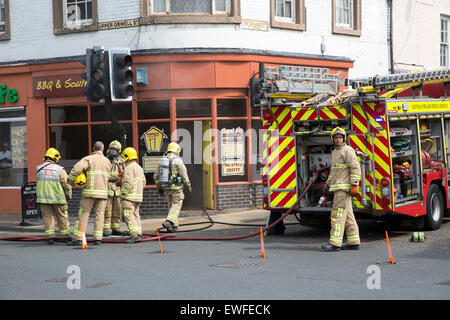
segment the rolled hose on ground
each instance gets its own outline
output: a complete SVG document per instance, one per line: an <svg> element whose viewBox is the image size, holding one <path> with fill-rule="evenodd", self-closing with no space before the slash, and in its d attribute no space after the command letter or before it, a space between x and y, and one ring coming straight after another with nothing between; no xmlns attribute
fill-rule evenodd
<svg viewBox="0 0 450 320"><path fill-rule="evenodd" d="M178 238L173 234L167 234L159 235L159 240L193 241L211 241L215 240L217 241L221 240L225 241L245 239L259 235L261 231L257 231L246 235L225 237L184 237ZM271 224L262 229L262 233L270 229L285 219L305 196L315 180L313 177L308 183L296 202L278 219ZM45 241L46 237L18 236L10 236L8 237L0 237L0 240L13 241ZM158 240L158 238L155 234L143 233L143 235L148 237L141 237L140 242L145 242ZM125 238L109 238L101 240L104 243L125 243ZM203 229L211 227L215 222L207 215L211 224ZM204 224L204 221L199 223L193 223L187 225ZM56 238L55 241L62 241L62 238ZM93 242L95 239L88 239L88 242Z"/></svg>

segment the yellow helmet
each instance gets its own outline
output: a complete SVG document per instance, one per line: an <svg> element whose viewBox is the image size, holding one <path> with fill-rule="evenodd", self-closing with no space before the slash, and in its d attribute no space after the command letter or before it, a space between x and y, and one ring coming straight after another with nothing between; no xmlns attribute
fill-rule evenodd
<svg viewBox="0 0 450 320"><path fill-rule="evenodd" d="M171 144L170 142L167 148L167 152L173 152L177 154L178 155L180 154L181 150L180 146L175 142L171 142Z"/></svg>
<svg viewBox="0 0 450 320"><path fill-rule="evenodd" d="M125 163L132 160L136 160L137 158L137 151L132 147L129 147L125 148L122 154L122 158L124 159L124 163Z"/></svg>
<svg viewBox="0 0 450 320"><path fill-rule="evenodd" d="M87 179L85 174L83 173L82 173L78 175L75 180L74 183L77 186L84 187L86 185L86 181Z"/></svg>
<svg viewBox="0 0 450 320"><path fill-rule="evenodd" d="M61 157L61 156L58 150L54 148L49 148L46 153L44 157L44 161L47 157L57 162L58 162Z"/></svg>
<svg viewBox="0 0 450 320"><path fill-rule="evenodd" d="M340 127L337 127L331 131L331 140L334 144L334 136L337 134L339 134L343 136L343 139L345 143L346 137L346 133L344 129Z"/></svg>
<svg viewBox="0 0 450 320"><path fill-rule="evenodd" d="M109 145L109 149L113 148L117 150L118 150L119 155L120 154L122 146L120 142L116 140L112 141Z"/></svg>

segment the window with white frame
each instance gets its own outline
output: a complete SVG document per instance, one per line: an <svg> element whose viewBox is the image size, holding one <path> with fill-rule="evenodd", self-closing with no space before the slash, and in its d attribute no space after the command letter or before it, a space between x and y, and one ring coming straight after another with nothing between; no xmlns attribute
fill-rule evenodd
<svg viewBox="0 0 450 320"><path fill-rule="evenodd" d="M5 0L0 0L0 34L5 32L6 30L6 11Z"/></svg>
<svg viewBox="0 0 450 320"><path fill-rule="evenodd" d="M63 6L64 14L64 25L69 28L91 24L93 15L92 6L92 0L64 0L64 8Z"/></svg>
<svg viewBox="0 0 450 320"><path fill-rule="evenodd" d="M226 14L230 13L230 0L149 0L150 10L150 14L169 14L173 15L194 14Z"/></svg>
<svg viewBox="0 0 450 320"><path fill-rule="evenodd" d="M353 28L353 19L354 21L353 15L354 9L353 4L353 0L336 0L336 24L337 26L351 29Z"/></svg>
<svg viewBox="0 0 450 320"><path fill-rule="evenodd" d="M275 3L275 19L282 22L295 22L296 17L295 16L296 9L295 6L295 0L276 0Z"/></svg>
<svg viewBox="0 0 450 320"><path fill-rule="evenodd" d="M440 66L446 67L450 67L449 56L449 24L450 18L447 18L441 17L441 31L440 52Z"/></svg>

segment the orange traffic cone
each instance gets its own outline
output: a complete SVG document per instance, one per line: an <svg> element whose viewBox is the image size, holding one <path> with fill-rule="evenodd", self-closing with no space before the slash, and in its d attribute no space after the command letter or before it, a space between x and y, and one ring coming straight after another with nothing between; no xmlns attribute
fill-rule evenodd
<svg viewBox="0 0 450 320"><path fill-rule="evenodd" d="M391 264L395 264L391 248L389 239L387 231L385 231L387 244L388 251L389 261Z"/></svg>
<svg viewBox="0 0 450 320"><path fill-rule="evenodd" d="M158 227L156 225L156 230L159 243L160 247L160 251L162 255L163 253L163 251L160 239L160 236L158 231Z"/></svg>
<svg viewBox="0 0 450 320"><path fill-rule="evenodd" d="M86 236L83 224L80 221L80 225L82 234L82 250L85 250L83 249L88 248L86 237Z"/></svg>
<svg viewBox="0 0 450 320"><path fill-rule="evenodd" d="M260 227L260 232L261 248L261 257L265 258L264 259L266 258L264 244L262 229L262 227Z"/></svg>

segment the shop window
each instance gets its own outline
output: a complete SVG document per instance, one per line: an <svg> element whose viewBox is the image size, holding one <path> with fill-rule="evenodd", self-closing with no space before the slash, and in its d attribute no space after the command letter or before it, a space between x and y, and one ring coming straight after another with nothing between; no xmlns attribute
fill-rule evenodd
<svg viewBox="0 0 450 320"><path fill-rule="evenodd" d="M9 40L10 38L10 32L9 11L9 0L0 0L0 40Z"/></svg>
<svg viewBox="0 0 450 320"><path fill-rule="evenodd" d="M246 120L218 120L218 133L219 137L218 141L219 171L219 182L230 182L247 181L248 179L247 164L247 157L246 152L247 148L246 137Z"/></svg>
<svg viewBox="0 0 450 320"><path fill-rule="evenodd" d="M104 125L93 125L91 128L92 141L92 145L97 141L103 142L105 147L105 156L110 142L116 140L122 143L123 132L121 128L116 125L106 124ZM125 124L121 124L125 130L126 138L125 145L122 145L122 151L128 146L132 146L133 141L132 126L130 122Z"/></svg>
<svg viewBox="0 0 450 320"><path fill-rule="evenodd" d="M187 100L176 100L176 114L177 118L194 118L207 117L211 117L211 100L207 99L191 99Z"/></svg>
<svg viewBox="0 0 450 320"><path fill-rule="evenodd" d="M357 36L361 36L361 0L332 0L332 29L333 33Z"/></svg>
<svg viewBox="0 0 450 320"><path fill-rule="evenodd" d="M61 159L63 167L71 167L75 162L88 155L91 151L89 147L88 134L88 125L81 125L79 126L73 126L51 127L49 128L50 136L50 147L56 148L61 154ZM70 166L68 163L69 159L70 161Z"/></svg>
<svg viewBox="0 0 450 320"><path fill-rule="evenodd" d="M25 111L22 107L17 108L6 108L0 109L0 187L19 187L27 182L28 167L27 144L27 137Z"/></svg>
<svg viewBox="0 0 450 320"><path fill-rule="evenodd" d="M146 101L138 103L138 119L170 119L170 101L166 100L160 101Z"/></svg>
<svg viewBox="0 0 450 320"><path fill-rule="evenodd" d="M306 31L305 0L270 0L271 10L271 27L278 28L282 28Z"/></svg>
<svg viewBox="0 0 450 320"><path fill-rule="evenodd" d="M160 159L166 150L168 145L170 142L170 122L147 122L138 124L139 150L139 164L143 167L147 182L148 185L154 185L155 183L153 176Z"/></svg>
<svg viewBox="0 0 450 320"><path fill-rule="evenodd" d="M66 106L62 107L53 107L49 108L49 120L50 124L63 123L71 123L88 122L88 117L87 106Z"/></svg>
<svg viewBox="0 0 450 320"><path fill-rule="evenodd" d="M98 7L97 0L53 0L53 12L54 34L64 34L77 32L94 31L98 30L97 21L98 23Z"/></svg>
<svg viewBox="0 0 450 320"><path fill-rule="evenodd" d="M114 103L111 107L112 114L116 120L120 121L123 120L132 120L132 114L131 103ZM91 121L110 121L109 115L106 112L106 107L103 105L91 105Z"/></svg>
<svg viewBox="0 0 450 320"><path fill-rule="evenodd" d="M246 100L244 99L218 99L217 102L217 116L220 117L246 117Z"/></svg>
<svg viewBox="0 0 450 320"><path fill-rule="evenodd" d="M153 24L162 23L241 23L240 10L240 0L141 0L141 10L143 23L149 23Z"/></svg>

